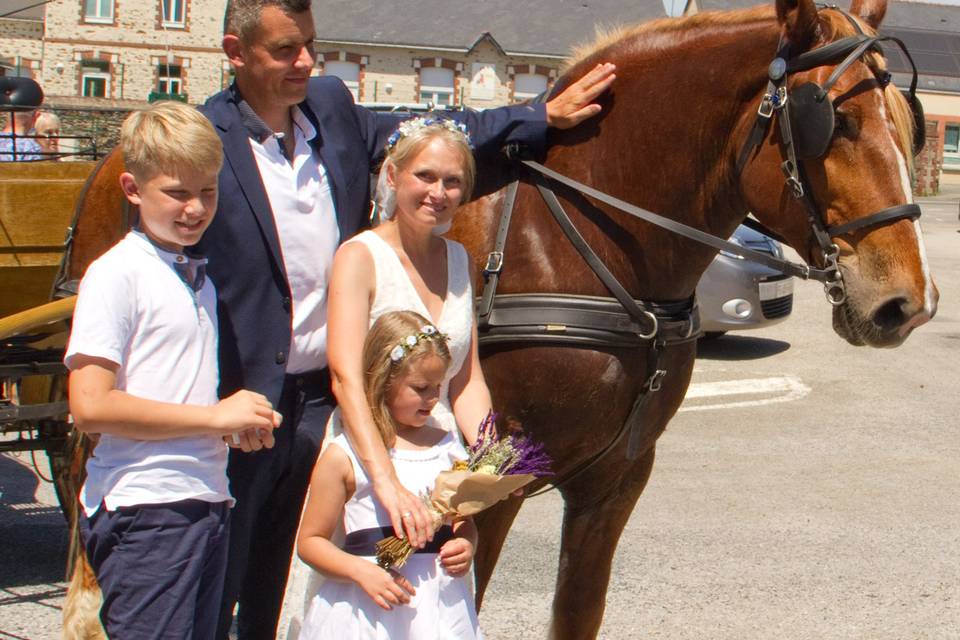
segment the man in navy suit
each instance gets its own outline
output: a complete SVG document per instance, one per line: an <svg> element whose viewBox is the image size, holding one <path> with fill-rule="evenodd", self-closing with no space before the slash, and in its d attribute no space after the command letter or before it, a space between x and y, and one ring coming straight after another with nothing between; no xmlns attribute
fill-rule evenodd
<svg viewBox="0 0 960 640"><path fill-rule="evenodd" d="M231 456L228 471L236 504L231 514L230 555L218 636L226 639L235 603L239 600L239 638L274 638L301 508L327 419L334 405L326 363L326 286L335 248L368 224L370 171L380 161L386 140L401 119L357 107L343 83L335 77L309 78L315 64L313 19L309 0L229 0L222 46L236 72L236 84L211 98L202 109L215 126L225 148L218 211L201 244L219 294L221 396L243 387L265 394L283 416L274 447L266 450L253 433L245 435L241 446L255 453ZM496 190L504 145L519 145L538 155L544 151L546 127L571 127L601 110L593 101L614 79L612 65L602 65L545 105L508 107L454 116L468 126L480 169L477 194Z"/></svg>

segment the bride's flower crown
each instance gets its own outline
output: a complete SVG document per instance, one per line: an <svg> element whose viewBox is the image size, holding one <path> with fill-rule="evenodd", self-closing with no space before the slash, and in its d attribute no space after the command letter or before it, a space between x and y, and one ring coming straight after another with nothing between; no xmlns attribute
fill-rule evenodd
<svg viewBox="0 0 960 640"><path fill-rule="evenodd" d="M426 128L434 126L443 128L463 136L468 146L472 149L473 147L466 125L462 123L449 119L432 116L423 116L404 121L398 127L390 136L387 141L387 149L390 150L394 148L401 138L406 137Z"/></svg>
<svg viewBox="0 0 960 640"><path fill-rule="evenodd" d="M418 332L407 336L398 343L391 351L389 355L390 359L393 363L397 363L404 359L422 340L437 340L448 341L448 335L441 333L432 325L424 325Z"/></svg>

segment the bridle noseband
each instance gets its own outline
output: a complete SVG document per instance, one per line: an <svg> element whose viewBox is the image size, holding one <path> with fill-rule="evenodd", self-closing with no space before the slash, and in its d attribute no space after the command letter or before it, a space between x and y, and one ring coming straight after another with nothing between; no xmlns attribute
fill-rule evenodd
<svg viewBox="0 0 960 640"><path fill-rule="evenodd" d="M741 172L751 154L761 146L774 119L778 122L782 146L786 157L781 167L792 194L804 203L813 235L820 250L823 269L827 274L823 284L828 301L837 307L846 301L845 286L838 262L839 248L832 238L867 228L903 219L917 220L921 213L919 206L913 203L893 206L844 224L829 226L810 192L807 180L798 159L817 159L826 153L834 136L836 111L828 92L847 69L870 50L882 51L880 43L888 40L900 46L914 71L909 93L903 93L912 110L916 127L913 148L914 155L922 149L924 139L923 112L916 95L917 75L916 67L904 43L895 37L867 36L851 16L841 11L859 34L835 41L816 49L790 56L790 47L781 41L777 56L769 65L767 89L761 100L754 124L737 162L737 173ZM827 65L841 59L822 87L814 82L805 83L788 91L788 82L790 74ZM883 88L890 82L890 75L886 72L876 79Z"/></svg>

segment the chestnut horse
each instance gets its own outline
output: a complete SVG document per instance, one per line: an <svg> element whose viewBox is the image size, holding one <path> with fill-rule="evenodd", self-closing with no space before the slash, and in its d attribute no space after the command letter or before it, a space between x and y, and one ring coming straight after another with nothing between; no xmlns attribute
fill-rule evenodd
<svg viewBox="0 0 960 640"><path fill-rule="evenodd" d="M775 6L657 21L612 33L577 55L557 85L566 86L603 60L616 63L618 80L603 101L603 114L570 131L553 131L546 166L583 184L724 239L729 236L748 212L780 235L814 268L838 269L827 283L837 333L852 344L891 348L935 314L938 295L928 270L910 184L912 133L910 107L884 74L885 60L871 47L833 55L830 48L791 71L791 60L836 41L875 32L886 12L886 0L854 0L850 18L835 9L817 9L812 0L775 0ZM502 336L481 351L483 368L498 411L519 420L551 452L564 503L560 559L549 638L594 638L601 624L612 559L621 533L652 471L656 441L682 402L697 354L694 340L664 345L656 369L664 372L659 391L649 393L631 434L637 456L628 460L626 440L617 438L651 369L646 348L582 347L556 342L505 342ZM553 183L563 208L592 249L634 299L667 303L688 300L716 251ZM545 181L531 171L521 182L503 254L498 294L542 293L610 297L609 291L564 236L532 183ZM771 62L780 51L790 75L782 80L788 94L810 81L829 90L825 109L835 117L834 127L812 132L825 140L822 155L795 162L791 176L802 178L804 197L782 173L781 165L793 154L776 119L749 145L763 97L771 85ZM504 196L482 199L457 216L452 235L466 246L476 264L485 265L496 238ZM476 561L479 603L490 578L504 540L522 501L514 498L478 516L481 543ZM573 478L572 471L613 441L617 445ZM798 116L793 137L800 141L814 123ZM808 205L817 206L821 220L815 220Z"/></svg>
<svg viewBox="0 0 960 640"><path fill-rule="evenodd" d="M618 64L618 80L603 101L604 113L569 132L553 131L546 166L587 185L721 238L728 237L748 211L788 241L827 281L837 333L855 345L895 346L935 313L938 295L929 274L910 190L912 118L902 95L885 81L882 58L873 48L851 49L789 73L782 84L788 92L811 81L828 90L829 129L822 126L823 111L796 120L799 143L815 119L828 146L822 153L788 167L793 182L785 182L780 165L794 153L782 126L756 127L758 108L772 81L767 69L779 51L789 59L863 32L872 36L885 14L886 0L853 0L854 21L835 9L818 10L811 0L776 0L774 7L663 20L612 33L578 55L557 85L563 87L603 60ZM689 322L679 339L655 341L657 360L651 368L649 347L573 345L558 341L483 343L483 366L497 407L545 443L556 464L556 483L565 501L561 556L549 636L556 638L594 638L601 623L611 563L620 534L652 470L656 440L680 405L691 376L696 350ZM575 227L633 299L651 301L658 312L680 309L690 317L689 299L716 251L554 184ZM533 293L609 297L608 291L565 238L531 182L545 182L529 173L517 191L513 227L507 237L497 294ZM85 208L77 223L66 279L79 278L89 259L121 237L126 224L112 164L95 179L114 193L115 204ZM493 248L504 197L495 195L468 206L451 231L482 266ZM482 542L476 562L479 602L521 501L514 499L478 516ZM660 387L637 404L638 390ZM797 181L805 186L803 198L797 198ZM631 425L628 439L621 439L624 425ZM747 144L756 130L763 135Z"/></svg>

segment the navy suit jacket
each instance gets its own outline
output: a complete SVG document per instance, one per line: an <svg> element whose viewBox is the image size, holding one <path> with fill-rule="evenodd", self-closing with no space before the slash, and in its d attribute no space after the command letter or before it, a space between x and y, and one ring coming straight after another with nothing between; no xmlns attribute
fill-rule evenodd
<svg viewBox="0 0 960 640"><path fill-rule="evenodd" d="M228 89L212 97L201 109L215 127L224 147L224 163L219 178L219 203L216 215L198 247L209 259L208 272L218 291L221 398L241 388L261 392L276 406L279 401L291 339L292 298L283 263L281 247L270 204L237 107L236 94ZM371 111L353 104L352 96L340 80L334 77L311 78L306 100L299 106L318 130L313 149L325 167L330 182L342 243L369 225L370 171L381 162L386 141L403 117ZM515 143L534 155L542 155L547 137L544 105L520 105L478 112L461 112L450 116L466 124L474 145L478 168L476 196L493 191L505 183L503 147Z"/></svg>

